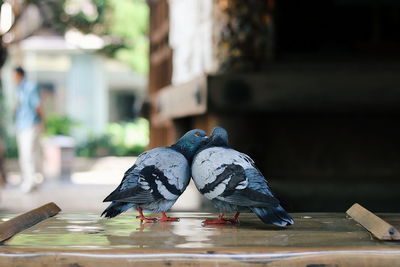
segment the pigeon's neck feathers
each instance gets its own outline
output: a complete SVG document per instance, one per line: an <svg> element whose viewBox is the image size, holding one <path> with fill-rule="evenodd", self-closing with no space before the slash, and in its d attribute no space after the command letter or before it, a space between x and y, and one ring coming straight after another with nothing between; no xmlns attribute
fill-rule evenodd
<svg viewBox="0 0 400 267"><path fill-rule="evenodd" d="M219 147L229 147L228 142L227 140L219 136L213 136L209 143L210 146Z"/></svg>
<svg viewBox="0 0 400 267"><path fill-rule="evenodd" d="M190 164L196 152L201 145L206 142L207 138L205 137L207 137L206 133L202 130L198 129L194 129L189 131L185 134L174 144L169 147L184 155L189 162Z"/></svg>
<svg viewBox="0 0 400 267"><path fill-rule="evenodd" d="M223 128L218 126L213 128L212 134L208 143L209 143L210 146L221 147L229 147L228 143L228 134L226 130Z"/></svg>
<svg viewBox="0 0 400 267"><path fill-rule="evenodd" d="M179 140L178 142L169 147L182 154L183 154L188 161L191 162L195 153L196 148L190 143L183 140Z"/></svg>
<svg viewBox="0 0 400 267"><path fill-rule="evenodd" d="M210 141L199 149L197 153L198 153L206 149L214 147L230 148L230 147L227 141L223 138L214 136Z"/></svg>

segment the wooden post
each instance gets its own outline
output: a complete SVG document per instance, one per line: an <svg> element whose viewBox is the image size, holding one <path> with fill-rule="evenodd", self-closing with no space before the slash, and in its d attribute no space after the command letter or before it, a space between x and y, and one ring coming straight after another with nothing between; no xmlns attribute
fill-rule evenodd
<svg viewBox="0 0 400 267"><path fill-rule="evenodd" d="M398 230L394 227L382 219L358 204L356 203L349 209L345 212L370 232L377 238L381 240L400 240L400 234Z"/></svg>
<svg viewBox="0 0 400 267"><path fill-rule="evenodd" d="M59 213L62 210L54 203L52 202L15 217L5 222L0 225L0 243L3 242L18 233L33 226L42 221Z"/></svg>

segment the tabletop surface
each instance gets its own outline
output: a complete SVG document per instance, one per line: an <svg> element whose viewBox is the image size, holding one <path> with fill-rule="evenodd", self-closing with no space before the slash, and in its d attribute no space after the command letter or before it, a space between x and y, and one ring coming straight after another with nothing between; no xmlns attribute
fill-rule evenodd
<svg viewBox="0 0 400 267"><path fill-rule="evenodd" d="M207 218L213 218L217 214L201 213L172 213L171 215L181 218L178 222L143 223L135 217L135 213L129 212L112 219L100 218L98 214L81 214L61 213L18 234L3 244L2 248L13 249L22 249L26 248L60 250L104 250L116 248L131 248L171 249L198 248L206 249L259 248L281 248L290 247L300 248L315 247L322 248L326 247L333 248L351 247L388 248L400 249L400 242L390 242L380 241L372 237L370 233L343 213L324 213L292 214L295 220L295 225L285 228L280 228L264 224L253 214L240 214L240 224L234 225L225 225L203 226L202 221ZM400 230L400 214L384 214L380 216ZM4 221L14 216L10 214L0 216L0 220Z"/></svg>
<svg viewBox="0 0 400 267"><path fill-rule="evenodd" d="M67 267L144 266L217 266L221 267L264 266L337 266L345 267L400 266L400 242L387 242L378 240L362 227L343 213L323 213L291 214L295 220L295 225L285 228L280 228L264 224L253 214L241 214L239 225L202 226L202 221L207 218L213 218L217 214L201 213L175 213L169 214L181 218L179 222L142 223L135 217L136 213L130 212L112 219L104 219L95 214L61 213L38 224L18 234L0 245L0 266L24 266L28 267L51 266ZM400 229L400 214L382 214L381 217ZM16 215L0 215L0 220L6 221Z"/></svg>

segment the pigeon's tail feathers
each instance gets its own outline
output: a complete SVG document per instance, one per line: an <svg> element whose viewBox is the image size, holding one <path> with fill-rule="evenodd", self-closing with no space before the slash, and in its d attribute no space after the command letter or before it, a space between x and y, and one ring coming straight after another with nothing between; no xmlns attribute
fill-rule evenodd
<svg viewBox="0 0 400 267"><path fill-rule="evenodd" d="M251 209L263 222L268 224L271 223L277 226L283 227L287 226L292 225L294 224L294 220L291 217L282 207L283 206L277 205L279 206L268 208L261 208L251 207Z"/></svg>
<svg viewBox="0 0 400 267"><path fill-rule="evenodd" d="M112 202L103 212L101 215L107 218L112 218L126 211L130 208L134 206L134 203L120 202Z"/></svg>

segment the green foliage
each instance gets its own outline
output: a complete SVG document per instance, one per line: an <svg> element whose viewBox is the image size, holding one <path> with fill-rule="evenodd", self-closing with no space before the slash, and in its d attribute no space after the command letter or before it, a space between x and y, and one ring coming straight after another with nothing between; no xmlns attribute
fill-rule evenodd
<svg viewBox="0 0 400 267"><path fill-rule="evenodd" d="M119 156L137 156L145 150L149 142L149 123L145 118L140 118L132 122L110 123L108 126L105 134L100 136L90 135L86 141L78 145L76 149L77 155L83 157ZM51 116L46 120L48 127L47 125L46 135L58 135L56 134L68 135L73 127L77 124L65 116ZM18 150L15 136L8 136L6 139L6 157L11 158L18 158Z"/></svg>
<svg viewBox="0 0 400 267"><path fill-rule="evenodd" d="M149 9L145 1L139 0L111 0L110 5L112 8L112 19L110 25L110 33L120 36L124 41L124 47L122 47L115 52L115 58L130 65L133 69L139 73L146 74L148 70L148 48L149 44L147 36L148 28Z"/></svg>
<svg viewBox="0 0 400 267"><path fill-rule="evenodd" d="M115 123L108 124L106 134L99 136L90 136L87 141L81 144L77 148L77 155L84 157L95 157L112 155L115 156L137 156L145 150L149 142L149 124L147 120L143 118L139 118L133 122Z"/></svg>
<svg viewBox="0 0 400 267"><path fill-rule="evenodd" d="M149 44L147 35L148 31L149 9L145 0L91 0L87 1L73 0L53 0L49 1L31 0L25 0L23 6L30 4L37 5L43 16L46 20L44 24L49 26L58 33L63 34L68 30L73 28L78 30L85 34L94 34L103 38L106 44L104 48L99 51L107 56L112 57L129 65L137 72L143 74L147 74L148 70L148 49Z"/></svg>
<svg viewBox="0 0 400 267"><path fill-rule="evenodd" d="M149 8L144 0L91 0L94 8L91 13L81 8L82 3L78 0L63 0L63 8L60 12L59 7L55 6L51 8L57 13L61 12L60 16L59 31L64 32L69 28L75 28L86 34L91 33L101 36L108 42L104 48L100 51L107 55L115 58L129 65L137 72L143 74L147 74L148 70L148 39L147 34L148 30Z"/></svg>
<svg viewBox="0 0 400 267"><path fill-rule="evenodd" d="M62 32L64 32L69 28L75 28L86 34L91 33L101 35L105 33L106 26L108 14L107 11L110 7L109 0L92 0L91 2L92 6L88 6L88 3L84 3L79 0L63 0L54 2L51 8L52 13L56 15L58 13L58 17L55 16L53 20L59 27L58 29ZM93 7L92 9L89 7Z"/></svg>
<svg viewBox="0 0 400 267"><path fill-rule="evenodd" d="M76 149L76 154L81 157L98 157L111 155L112 153L113 148L112 148L109 135L95 136L91 135L86 141L78 145Z"/></svg>
<svg viewBox="0 0 400 267"><path fill-rule="evenodd" d="M50 115L46 117L46 120L45 125L46 123L45 135L49 136L60 135L70 135L71 133L72 128L78 125L79 124L68 117L68 116L64 115L60 116L56 115Z"/></svg>
<svg viewBox="0 0 400 267"><path fill-rule="evenodd" d="M8 158L17 158L18 156L18 149L17 145L16 138L15 136L6 136L6 155L4 155Z"/></svg>

